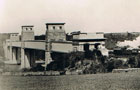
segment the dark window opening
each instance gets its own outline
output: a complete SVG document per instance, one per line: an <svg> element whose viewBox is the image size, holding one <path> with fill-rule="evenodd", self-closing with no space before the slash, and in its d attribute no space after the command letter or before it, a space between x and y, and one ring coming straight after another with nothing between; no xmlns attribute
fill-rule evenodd
<svg viewBox="0 0 140 90"><path fill-rule="evenodd" d="M48 31L48 26L46 27L47 29Z"/></svg>
<svg viewBox="0 0 140 90"><path fill-rule="evenodd" d="M62 26L58 27L61 29L62 29Z"/></svg>
<svg viewBox="0 0 140 90"><path fill-rule="evenodd" d="M84 44L84 51L89 51L89 44Z"/></svg>
<svg viewBox="0 0 140 90"><path fill-rule="evenodd" d="M78 50L77 47L74 47L73 50L75 52L79 51Z"/></svg>
<svg viewBox="0 0 140 90"><path fill-rule="evenodd" d="M97 43L94 45L96 50L97 48L98 50L98 46L101 44L99 43Z"/></svg>
<svg viewBox="0 0 140 90"><path fill-rule="evenodd" d="M53 29L55 29L55 26L53 26Z"/></svg>

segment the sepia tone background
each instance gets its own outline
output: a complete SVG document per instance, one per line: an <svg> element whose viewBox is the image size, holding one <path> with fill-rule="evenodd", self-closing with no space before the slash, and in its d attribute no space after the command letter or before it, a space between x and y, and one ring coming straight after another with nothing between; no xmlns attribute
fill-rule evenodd
<svg viewBox="0 0 140 90"><path fill-rule="evenodd" d="M140 10L139 12L140 5L140 1L138 0L0 0L0 31L1 33L6 32L20 32L20 26L23 25L35 25L35 34L41 34L45 32L45 27L44 23L51 22L65 22L66 24L66 28L67 28L66 32L69 32L79 30L89 32L115 32L130 31L128 32L135 31L139 31L140 25Z"/></svg>

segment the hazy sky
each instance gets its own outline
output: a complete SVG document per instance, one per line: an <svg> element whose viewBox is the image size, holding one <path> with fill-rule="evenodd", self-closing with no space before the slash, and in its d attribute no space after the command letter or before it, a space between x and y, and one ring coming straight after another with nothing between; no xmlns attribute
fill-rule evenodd
<svg viewBox="0 0 140 90"><path fill-rule="evenodd" d="M54 22L64 22L66 23L65 28L67 33L68 32L80 30L84 32L117 32L128 31L130 32L135 31L139 31L140 29L140 0L0 0L0 33L11 32L21 32L21 26L24 25L34 25L35 33L38 34L43 34L45 31L45 23Z"/></svg>

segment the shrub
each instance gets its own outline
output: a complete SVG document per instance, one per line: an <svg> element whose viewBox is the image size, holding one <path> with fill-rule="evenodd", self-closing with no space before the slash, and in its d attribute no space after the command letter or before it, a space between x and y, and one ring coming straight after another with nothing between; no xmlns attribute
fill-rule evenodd
<svg viewBox="0 0 140 90"><path fill-rule="evenodd" d="M129 64L131 68L135 68L138 67L138 58L136 57L130 57L128 61L128 65Z"/></svg>

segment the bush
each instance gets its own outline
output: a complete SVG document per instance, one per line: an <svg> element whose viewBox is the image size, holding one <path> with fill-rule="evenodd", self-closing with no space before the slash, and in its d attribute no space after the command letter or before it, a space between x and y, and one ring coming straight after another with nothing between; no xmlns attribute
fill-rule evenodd
<svg viewBox="0 0 140 90"><path fill-rule="evenodd" d="M129 64L131 68L135 68L138 67L138 58L136 57L130 57L128 61L128 65ZM140 58L139 57L139 59L140 59Z"/></svg>
<svg viewBox="0 0 140 90"><path fill-rule="evenodd" d="M64 68L70 68L75 67L75 63L79 61L84 59L84 53L80 52L72 52L67 54L61 53L54 53L50 54L52 55L52 58L54 61L50 63L47 67L47 70L60 70L61 71L66 69Z"/></svg>
<svg viewBox="0 0 140 90"><path fill-rule="evenodd" d="M115 60L114 63L114 68L117 69L123 67L123 64L122 60Z"/></svg>

